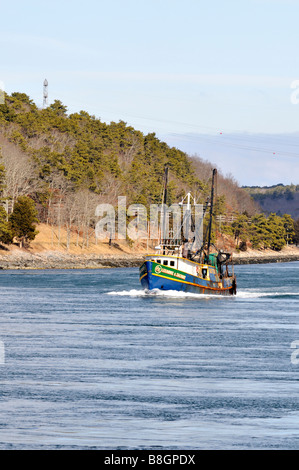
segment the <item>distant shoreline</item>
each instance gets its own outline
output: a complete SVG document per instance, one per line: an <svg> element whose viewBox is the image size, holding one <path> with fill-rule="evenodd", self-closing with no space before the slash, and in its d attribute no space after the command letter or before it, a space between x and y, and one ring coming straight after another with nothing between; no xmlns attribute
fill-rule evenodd
<svg viewBox="0 0 299 470"><path fill-rule="evenodd" d="M8 270L15 269L95 269L125 267L140 267L146 253L142 253L130 254L126 253L118 254L85 254L79 255L56 251L49 252L33 253L20 250L6 253L2 252L0 255L0 269ZM233 254L233 261L235 265L275 263L299 261L299 248L294 248L289 250L283 250L280 252L274 252L269 250L266 252L246 252Z"/></svg>
<svg viewBox="0 0 299 470"><path fill-rule="evenodd" d="M290 262L299 261L299 255L288 255L278 256L274 255L272 256L262 256L258 257L254 256L245 257L240 257L238 258L234 256L233 258L234 262L235 265L254 264L280 263L286 262Z"/></svg>

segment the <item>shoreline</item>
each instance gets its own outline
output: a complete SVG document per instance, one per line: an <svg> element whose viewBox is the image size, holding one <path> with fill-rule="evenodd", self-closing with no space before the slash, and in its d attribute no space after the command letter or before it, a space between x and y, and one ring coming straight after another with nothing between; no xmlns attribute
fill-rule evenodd
<svg viewBox="0 0 299 470"><path fill-rule="evenodd" d="M137 253L133 254L123 253L119 254L113 253L97 254L93 253L89 254L71 254L57 251L34 253L23 250L13 250L15 251L0 253L0 270L23 269L95 269L125 267L140 267L146 253ZM275 263L299 261L299 248L287 249L278 252L274 252L270 250L266 252L254 252L254 251L239 253L233 253L233 259L234 265Z"/></svg>
<svg viewBox="0 0 299 470"><path fill-rule="evenodd" d="M133 255L123 254L119 255L111 254L86 254L82 255L68 254L59 252L45 253L27 253L21 252L14 254L0 255L0 270L23 269L97 269L106 268L129 267L135 267L140 265L144 255Z"/></svg>
<svg viewBox="0 0 299 470"><path fill-rule="evenodd" d="M257 257L253 255L254 256L244 257L240 257L238 258L234 256L233 258L234 262L234 265L255 264L265 264L270 263L274 264L275 263L292 262L299 261L299 255L287 255L279 256L275 255L271 256L261 256Z"/></svg>

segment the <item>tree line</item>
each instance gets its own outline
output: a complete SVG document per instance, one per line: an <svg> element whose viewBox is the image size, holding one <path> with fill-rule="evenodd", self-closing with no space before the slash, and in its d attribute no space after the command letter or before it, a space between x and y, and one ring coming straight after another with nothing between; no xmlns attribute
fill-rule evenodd
<svg viewBox="0 0 299 470"><path fill-rule="evenodd" d="M267 217L264 213L260 213L249 218L247 214L239 214L233 222L222 227L222 231L234 237L236 245L236 248L242 251L246 251L249 244L254 249L267 249L269 248L276 251L280 251L285 245L294 244L292 243L299 244L299 219L295 221L292 218L289 214L284 214L282 217L272 213Z"/></svg>
<svg viewBox="0 0 299 470"><path fill-rule="evenodd" d="M77 234L78 244L80 235L82 245L87 246L96 222L95 209L98 204L105 203L116 205L118 196L126 195L128 204L138 203L147 206L161 203L163 175L165 164L169 167L168 205L177 202L190 190L198 202L204 203L209 193L212 165L196 156L190 156L178 149L170 147L153 133L145 135L123 121L106 123L84 111L68 115L66 107L57 99L45 109L39 109L30 97L23 93L16 92L9 95L5 94L5 103L0 105L0 195L2 203L0 207L0 242L10 244L14 238L21 244L28 244L36 235L36 224L41 221L56 230L58 244L62 227L67 231L67 245L69 245L71 234ZM217 214L246 214L259 218L259 209L249 194L239 186L232 176L224 176L219 172L217 188ZM290 235L288 242L295 240L294 235ZM253 239L253 245L262 246ZM246 232L244 226L242 232L243 239ZM262 230L260 236L266 235Z"/></svg>

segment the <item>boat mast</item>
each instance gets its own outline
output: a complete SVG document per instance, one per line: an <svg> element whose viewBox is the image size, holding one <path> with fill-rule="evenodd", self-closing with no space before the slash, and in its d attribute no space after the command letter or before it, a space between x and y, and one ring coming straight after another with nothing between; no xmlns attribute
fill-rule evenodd
<svg viewBox="0 0 299 470"><path fill-rule="evenodd" d="M161 241L163 248L163 254L165 254L165 234L166 218L166 214L165 210L166 208L167 194L168 174L168 168L165 164L164 179L163 198L162 211L162 215L163 219L162 220L162 228Z"/></svg>
<svg viewBox="0 0 299 470"><path fill-rule="evenodd" d="M189 231L191 223L191 194L189 191L187 194L187 201L185 217L185 236L187 240L188 242L189 240Z"/></svg>
<svg viewBox="0 0 299 470"><path fill-rule="evenodd" d="M214 193L215 179L217 174L217 170L215 169L213 169L212 180L211 196L210 209L210 215L209 226L208 239L207 252L209 256L211 241L212 223L213 214L214 200Z"/></svg>

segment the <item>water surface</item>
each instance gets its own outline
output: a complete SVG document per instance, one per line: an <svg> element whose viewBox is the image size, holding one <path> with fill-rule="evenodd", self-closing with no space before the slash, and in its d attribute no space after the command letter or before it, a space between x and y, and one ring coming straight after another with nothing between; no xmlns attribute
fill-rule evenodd
<svg viewBox="0 0 299 470"><path fill-rule="evenodd" d="M299 339L299 262L273 264L235 266L238 279L238 296L228 298L176 293L144 293L138 283L138 268L88 270L0 271L1 302L0 339L6 353L0 365L0 449L295 449L299 447L299 368L291 344Z"/></svg>

